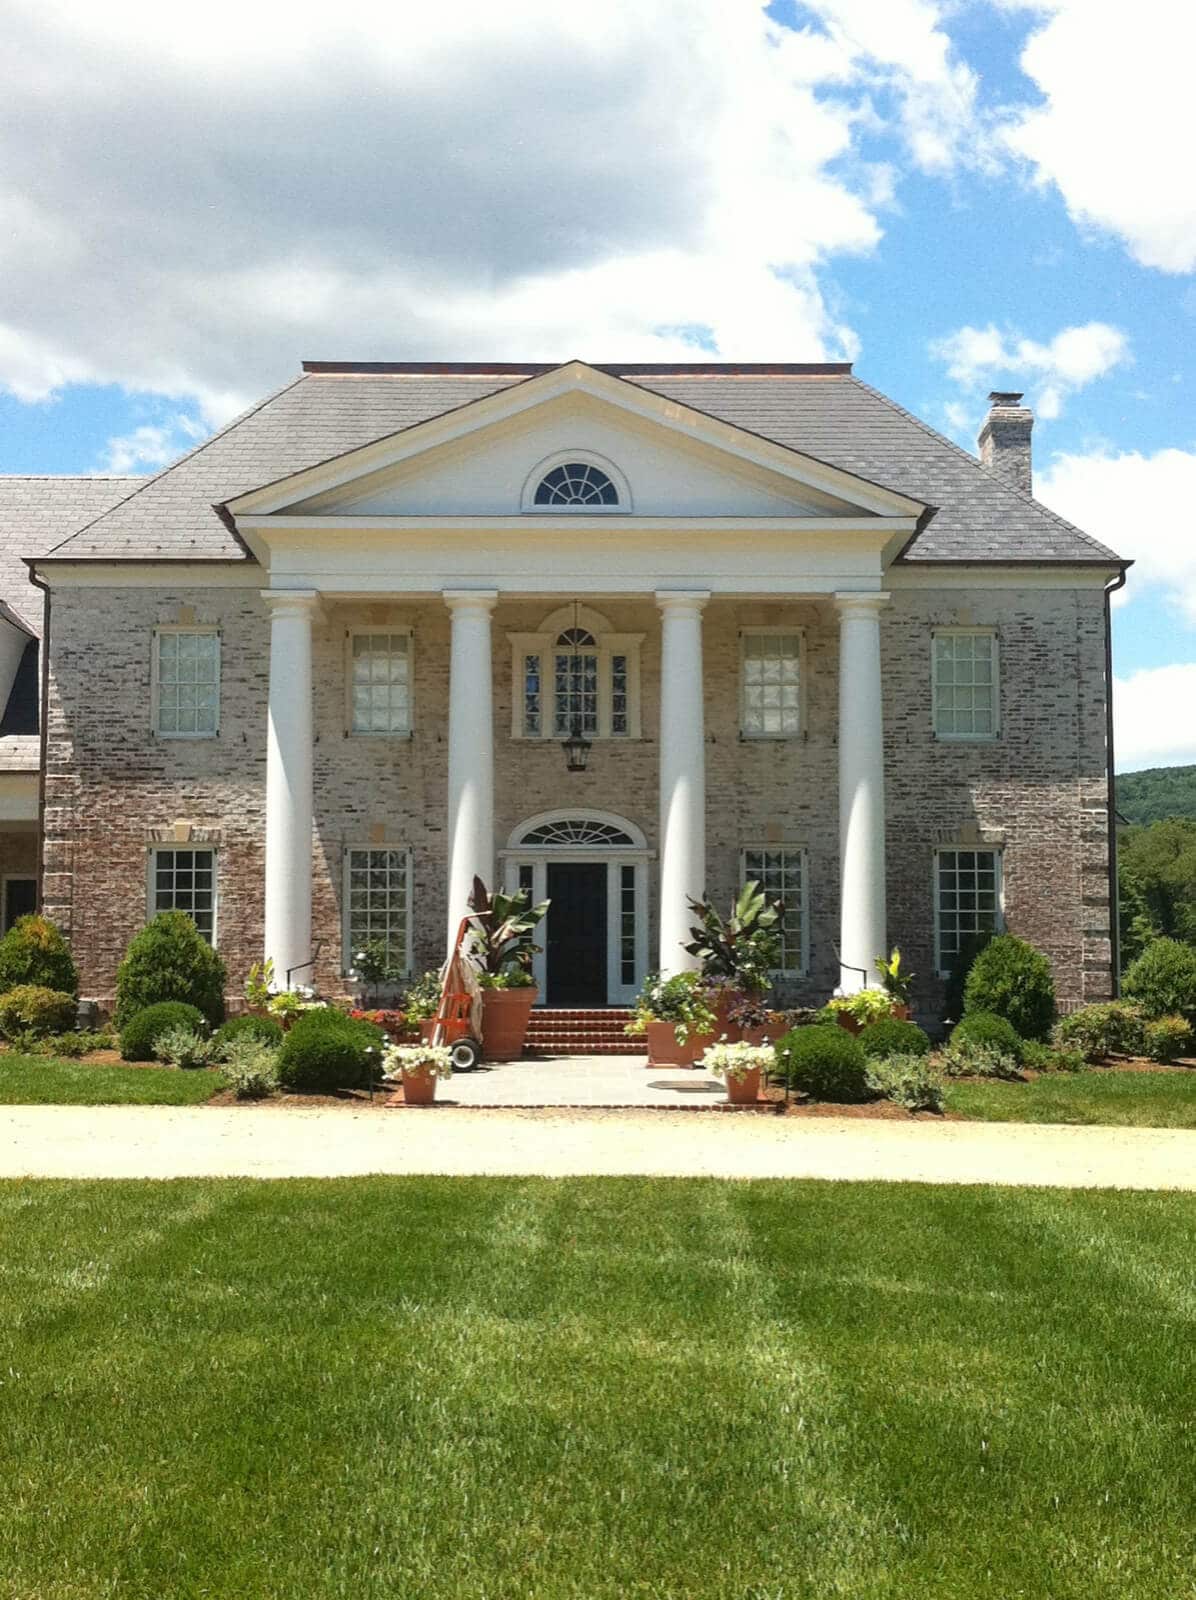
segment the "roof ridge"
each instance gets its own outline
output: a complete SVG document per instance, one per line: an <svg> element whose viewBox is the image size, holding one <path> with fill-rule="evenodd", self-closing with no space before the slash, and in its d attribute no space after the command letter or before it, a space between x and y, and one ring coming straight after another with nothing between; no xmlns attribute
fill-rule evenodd
<svg viewBox="0 0 1196 1600"><path fill-rule="evenodd" d="M306 374L301 373L232 419L227 424L164 467L158 472L137 480L137 488L110 507L79 527L44 554L43 558L55 555L80 534L89 530L162 478L218 441L242 423L290 390L306 380Z"/></svg>
<svg viewBox="0 0 1196 1600"><path fill-rule="evenodd" d="M146 475L141 474L97 473L0 473L0 484L18 482L41 482L84 483L117 481L142 482Z"/></svg>
<svg viewBox="0 0 1196 1600"><path fill-rule="evenodd" d="M302 360L303 373L315 375L338 375L515 376L519 375L536 376L576 363L616 376L644 375L679 376L707 374L753 376L850 375L852 368L851 362L604 362L572 357L560 362L430 361L372 361Z"/></svg>
<svg viewBox="0 0 1196 1600"><path fill-rule="evenodd" d="M914 425L936 442L946 447L984 477L985 481L1008 492L1070 533L1077 536L1100 556L1106 556L1115 561L1119 559L1097 540L1019 487L988 471L975 456L885 394L851 373L850 381ZM913 545L917 538L916 534L906 549Z"/></svg>

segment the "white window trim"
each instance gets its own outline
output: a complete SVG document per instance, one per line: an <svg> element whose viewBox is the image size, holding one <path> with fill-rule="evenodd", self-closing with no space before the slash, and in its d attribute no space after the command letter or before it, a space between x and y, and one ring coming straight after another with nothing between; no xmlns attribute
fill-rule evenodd
<svg viewBox="0 0 1196 1600"><path fill-rule="evenodd" d="M1004 851L1002 846L961 844L942 846L934 850L932 873L934 959L935 977L948 980L951 975L943 964L940 882L940 862L943 855L950 854L957 855L961 853L990 854L995 858L994 881L996 907L994 933L999 934L1005 929L1004 882Z"/></svg>
<svg viewBox="0 0 1196 1600"><path fill-rule="evenodd" d="M626 478L614 463L591 450L580 448L558 451L540 461L532 470L524 484L521 497L521 511L537 515L618 515L632 512L633 506L630 487ZM543 478L555 468L572 462L593 466L606 474L614 486L618 497L618 504L561 504L539 505L535 504L535 494Z"/></svg>
<svg viewBox="0 0 1196 1600"><path fill-rule="evenodd" d="M151 669L151 728L154 737L166 740L196 741L219 737L221 729L222 699L222 666L223 648L222 629L215 625L191 624L162 624L153 629ZM160 658L160 639L167 634L213 635L216 640L216 709L215 726L212 731L198 732L163 731L160 727L160 695L161 681Z"/></svg>
<svg viewBox="0 0 1196 1600"><path fill-rule="evenodd" d="M931 632L931 720L934 739L946 743L967 743L986 744L998 741L1001 731L1001 678L1000 639L998 630L991 626L934 627ZM938 664L937 641L940 637L958 637L962 636L988 636L992 641L993 695L993 729L991 733L944 733L938 728Z"/></svg>
<svg viewBox="0 0 1196 1600"><path fill-rule="evenodd" d="M641 738L640 657L643 633L620 634L589 626L583 614L581 622L595 636L598 661L598 727L594 739L624 744ZM547 632L508 635L512 651L512 738L528 742L559 741L562 736L555 732L555 675L553 659L559 648L555 642L562 629ZM541 733L529 734L524 731L524 658L530 654L539 655L541 664ZM628 680L627 733L614 735L610 730L612 708L611 663L614 655L626 655Z"/></svg>
<svg viewBox="0 0 1196 1600"><path fill-rule="evenodd" d="M801 626L778 625L746 626L739 630L738 699L738 730L740 739L746 742L776 742L805 740L807 731L806 713L807 647L806 629ZM774 733L749 731L746 726L746 640L752 637L773 637L796 636L798 640L798 727L795 731Z"/></svg>
<svg viewBox="0 0 1196 1600"><path fill-rule="evenodd" d="M350 853L354 851L398 853L404 855L407 888L406 925L405 929L406 965L394 981L407 981L413 976L413 854L409 847L350 840L344 845L342 855L341 893L342 897L342 976L348 977L352 971L352 960L350 914Z"/></svg>
<svg viewBox="0 0 1196 1600"><path fill-rule="evenodd" d="M212 858L212 925L211 948L218 950L220 897L219 885L220 875L219 849L214 845L184 841L177 843L163 842L150 846L147 851L146 866L146 899L147 921L152 920L157 913L156 900L156 857L160 852L171 851L208 852Z"/></svg>
<svg viewBox="0 0 1196 1600"><path fill-rule="evenodd" d="M356 739L410 740L413 736L416 721L414 634L413 627L381 625L372 627L364 625L345 629L344 685L345 689L345 729L347 736ZM407 641L408 687L408 725L406 730L396 732L385 730L358 730L354 725L352 666L354 637L379 634L405 637Z"/></svg>
<svg viewBox="0 0 1196 1600"><path fill-rule="evenodd" d="M808 847L802 844L782 842L773 844L750 843L741 848L739 860L739 885L741 889L749 880L746 860L748 852L765 853L770 852L801 856L801 942L799 967L779 967L772 969L775 980L807 978L810 971L810 948L811 944L809 908L810 902L810 855Z"/></svg>

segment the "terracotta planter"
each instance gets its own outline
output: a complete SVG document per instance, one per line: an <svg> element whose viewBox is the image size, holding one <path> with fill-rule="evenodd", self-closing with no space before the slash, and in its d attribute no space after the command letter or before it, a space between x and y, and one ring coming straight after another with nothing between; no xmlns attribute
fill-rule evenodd
<svg viewBox="0 0 1196 1600"><path fill-rule="evenodd" d="M405 1103L409 1105L430 1105L435 1101L438 1079L434 1072L413 1072L403 1069L401 1073Z"/></svg>
<svg viewBox="0 0 1196 1600"><path fill-rule="evenodd" d="M418 1022L419 1036L422 1042L427 1043L431 1043L433 1034L436 1026L435 1019L425 1019Z"/></svg>
<svg viewBox="0 0 1196 1600"><path fill-rule="evenodd" d="M646 1035L650 1065L693 1066L699 1057L718 1037L714 1034L691 1034L684 1045L679 1045L676 1040L673 1022L648 1022Z"/></svg>
<svg viewBox="0 0 1196 1600"><path fill-rule="evenodd" d="M894 1019L906 1021L911 1020L911 1008L907 1003L901 1002L894 1002L892 1007L891 1014Z"/></svg>
<svg viewBox="0 0 1196 1600"><path fill-rule="evenodd" d="M836 1014L836 1022L850 1033L854 1035L858 1034L861 1030L861 1024L854 1018L845 1012L839 1010Z"/></svg>
<svg viewBox="0 0 1196 1600"><path fill-rule="evenodd" d="M537 997L537 990L532 987L505 990L489 989L483 991L482 1045L484 1059L498 1062L516 1060L522 1055L532 1007Z"/></svg>
<svg viewBox="0 0 1196 1600"><path fill-rule="evenodd" d="M752 1105L758 1101L761 1074L758 1068L747 1072L741 1079L726 1078L726 1086L728 1103L739 1105Z"/></svg>

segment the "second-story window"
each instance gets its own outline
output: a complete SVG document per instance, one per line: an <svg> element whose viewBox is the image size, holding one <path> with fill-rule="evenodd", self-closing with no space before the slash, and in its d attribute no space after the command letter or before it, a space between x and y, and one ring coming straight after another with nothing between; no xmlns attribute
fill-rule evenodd
<svg viewBox="0 0 1196 1600"><path fill-rule="evenodd" d="M349 635L349 675L350 728L353 734L405 736L411 732L411 635L407 631L355 630Z"/></svg>
<svg viewBox="0 0 1196 1600"><path fill-rule="evenodd" d="M998 642L994 630L979 628L935 629L933 637L932 678L933 724L935 735L944 740L990 740L999 732Z"/></svg>
<svg viewBox="0 0 1196 1600"><path fill-rule="evenodd" d="M612 632L601 615L586 608L579 622L557 613L545 620L544 631L534 634L511 634L513 684L512 733L515 738L560 740L570 735L576 722L584 736L592 740L639 737L639 654L642 635Z"/></svg>
<svg viewBox="0 0 1196 1600"><path fill-rule="evenodd" d="M154 725L157 735L167 738L199 738L215 736L219 730L220 634L216 628L188 627L161 627L155 632L153 681Z"/></svg>
<svg viewBox="0 0 1196 1600"><path fill-rule="evenodd" d="M749 628L741 633L741 733L746 738L790 738L800 736L802 728L801 687L801 635L798 631L773 628Z"/></svg>

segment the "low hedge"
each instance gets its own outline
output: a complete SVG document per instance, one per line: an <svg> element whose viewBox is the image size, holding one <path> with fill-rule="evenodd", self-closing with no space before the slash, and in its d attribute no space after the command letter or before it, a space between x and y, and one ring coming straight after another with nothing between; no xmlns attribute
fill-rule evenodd
<svg viewBox="0 0 1196 1600"><path fill-rule="evenodd" d="M866 1076L867 1058L858 1038L839 1025L822 1023L795 1029L783 1037L776 1046L778 1063L790 1086L804 1093L812 1100L846 1103L870 1099L872 1094Z"/></svg>
<svg viewBox="0 0 1196 1600"><path fill-rule="evenodd" d="M7 990L0 998L0 1031L8 1040L25 1033L41 1036L66 1032L74 1027L76 1016L76 1000L71 994L36 984L21 984Z"/></svg>
<svg viewBox="0 0 1196 1600"><path fill-rule="evenodd" d="M929 1035L914 1022L897 1018L889 1018L880 1020L865 1027L857 1037L866 1057L876 1059L899 1055L923 1056L929 1053L931 1045Z"/></svg>
<svg viewBox="0 0 1196 1600"><path fill-rule="evenodd" d="M279 1056L279 1082L282 1087L300 1091L323 1092L364 1087L380 1080L385 1037L381 1029L366 1021L353 1019L330 1007L311 1010L302 1014L286 1035Z"/></svg>
<svg viewBox="0 0 1196 1600"><path fill-rule="evenodd" d="M140 1062L156 1060L155 1049L160 1037L173 1028L189 1028L206 1036L208 1025L203 1014L198 1008L180 1001L166 1001L143 1008L120 1031L120 1051L123 1060Z"/></svg>
<svg viewBox="0 0 1196 1600"><path fill-rule="evenodd" d="M1013 1026L1005 1017L992 1013L976 1011L966 1013L953 1030L952 1039L965 1039L972 1043L987 1046L1013 1059L1019 1066L1024 1060L1024 1041Z"/></svg>
<svg viewBox="0 0 1196 1600"><path fill-rule="evenodd" d="M280 1023L274 1018L248 1013L232 1017L218 1028L213 1037L215 1059L223 1059L228 1046L235 1040L249 1039L271 1048L276 1048L282 1045L284 1031Z"/></svg>

